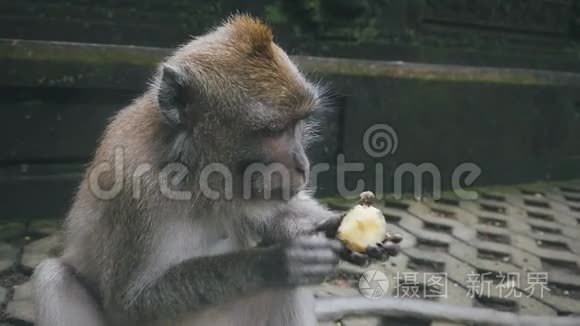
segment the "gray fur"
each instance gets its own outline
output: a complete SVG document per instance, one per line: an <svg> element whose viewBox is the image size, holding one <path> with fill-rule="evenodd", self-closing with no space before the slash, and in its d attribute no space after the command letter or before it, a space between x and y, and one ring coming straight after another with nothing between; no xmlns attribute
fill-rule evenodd
<svg viewBox="0 0 580 326"><path fill-rule="evenodd" d="M299 121L318 101L315 88L305 80L283 52L275 44L246 47L243 42L265 42L269 34L260 23L245 16L232 18L223 26L181 48L165 62L181 72L179 87L188 85L196 95L194 101L177 108L172 106L183 103L164 97L176 93L163 84L162 69L146 93L118 114L108 127L78 192L66 222L65 250L62 257L43 262L34 273L37 326L118 325L312 325L316 323L312 293L304 286L318 283L336 266L339 247L335 241L311 236L322 222L335 216L304 192L308 166L304 151L304 125ZM236 191L234 199L209 200L202 195L198 183L201 169L209 163L221 163L234 172L246 161L261 162L281 162L291 173L292 198L244 200ZM123 190L111 200L100 199L93 190L89 176L100 163L112 163L113 152L119 148L123 149L124 172L119 176L109 171L99 176L99 186L108 190L121 179ZM168 199L160 190L159 174L168 162L185 165L190 172L175 188L192 192L192 198L185 200ZM132 186L135 171L140 171L140 196L134 196ZM260 136L263 128L285 127L277 136ZM267 180L257 179L252 182L258 194ZM219 179L211 179L210 184L218 189L222 183ZM258 247L257 243L269 243L267 247Z"/></svg>

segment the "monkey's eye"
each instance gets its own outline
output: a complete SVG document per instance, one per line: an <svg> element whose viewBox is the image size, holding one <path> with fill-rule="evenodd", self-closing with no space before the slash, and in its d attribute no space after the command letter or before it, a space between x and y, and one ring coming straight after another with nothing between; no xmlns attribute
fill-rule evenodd
<svg viewBox="0 0 580 326"><path fill-rule="evenodd" d="M293 132L297 123L296 122L292 122L284 125L280 124L273 124L267 127L262 129L259 131L260 135L264 136L265 137L279 137L289 132Z"/></svg>
<svg viewBox="0 0 580 326"><path fill-rule="evenodd" d="M288 127L284 126L285 127L270 127L259 130L259 135L265 137L271 137L273 138L281 136L288 130Z"/></svg>

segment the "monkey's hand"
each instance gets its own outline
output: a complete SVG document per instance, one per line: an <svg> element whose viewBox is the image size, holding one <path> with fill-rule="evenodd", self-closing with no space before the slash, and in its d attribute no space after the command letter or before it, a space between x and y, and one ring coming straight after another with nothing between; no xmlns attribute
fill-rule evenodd
<svg viewBox="0 0 580 326"><path fill-rule="evenodd" d="M317 224L314 231L317 232L323 232L327 237L331 239L335 239L340 225L346 213L341 214L335 214L323 220Z"/></svg>
<svg viewBox="0 0 580 326"><path fill-rule="evenodd" d="M371 246L368 246L364 252L365 253L361 253L353 251L348 248L341 242L342 249L339 253L339 256L341 259L356 265L363 266L369 265L372 259L381 261L385 261L389 259L389 257L396 256L400 253L400 248L398 244L393 240L384 240L384 241Z"/></svg>
<svg viewBox="0 0 580 326"><path fill-rule="evenodd" d="M339 261L338 254L343 248L339 241L320 237L309 236L307 237L302 237L282 243L278 248L281 262L278 266L274 266L273 271L278 271L270 276L287 286L294 286L313 285L321 283L327 275L333 271Z"/></svg>
<svg viewBox="0 0 580 326"><path fill-rule="evenodd" d="M387 233L383 241L367 247L364 253L355 252L347 248L344 243L340 242L342 248L339 252L339 257L344 260L356 265L363 266L368 265L371 259L386 261L389 257L398 255L400 248L398 244L402 241L402 236L399 234L395 234ZM327 237L332 239L336 238L338 229L343 219L346 214L344 213L326 219L319 224L316 229L317 232L323 232Z"/></svg>
<svg viewBox="0 0 580 326"><path fill-rule="evenodd" d="M402 241L402 236L399 234L386 233L384 241L380 242L373 246L368 246L365 251L366 256L377 260L386 261L389 257L398 255L400 251L400 248L398 244Z"/></svg>

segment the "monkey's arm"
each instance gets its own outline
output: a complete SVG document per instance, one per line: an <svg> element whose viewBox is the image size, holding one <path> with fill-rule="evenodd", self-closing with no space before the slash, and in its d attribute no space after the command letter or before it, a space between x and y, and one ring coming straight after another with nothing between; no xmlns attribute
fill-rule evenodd
<svg viewBox="0 0 580 326"><path fill-rule="evenodd" d="M325 232L329 238L333 238L342 218L341 214L329 210L311 197L305 195L301 195L291 200L285 206L278 210L273 218L274 219L264 231L262 237L264 243L269 244L281 241L292 239L302 235L312 234L316 232Z"/></svg>
<svg viewBox="0 0 580 326"><path fill-rule="evenodd" d="M336 253L342 248L338 242L322 238L303 237L289 242L266 248L254 248L221 255L193 258L171 267L147 287L136 291L128 291L138 294L122 299L121 305L132 320L145 321L174 318L184 313L212 305L217 305L263 289L281 287L317 284L329 273L338 261Z"/></svg>
<svg viewBox="0 0 580 326"><path fill-rule="evenodd" d="M270 285L268 275L263 272L275 266L267 266L277 260L272 249L268 248L241 251L223 255L193 258L171 267L153 283L140 291L134 296L126 298L122 305L133 318L137 318L142 321L174 317L189 310L195 310L195 307L201 307L212 304L218 304L229 298L235 298L244 294Z"/></svg>

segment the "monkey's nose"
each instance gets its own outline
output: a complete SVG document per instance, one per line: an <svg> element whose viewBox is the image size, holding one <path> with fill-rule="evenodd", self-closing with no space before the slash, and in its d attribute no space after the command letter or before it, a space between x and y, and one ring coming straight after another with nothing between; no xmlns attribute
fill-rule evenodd
<svg viewBox="0 0 580 326"><path fill-rule="evenodd" d="M306 171L303 166L297 166L295 169L298 174L304 179L305 182L306 180Z"/></svg>
<svg viewBox="0 0 580 326"><path fill-rule="evenodd" d="M304 175L306 172L304 166L300 165L299 165L295 167L295 170L300 174Z"/></svg>

